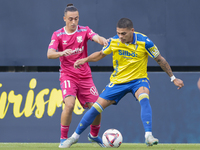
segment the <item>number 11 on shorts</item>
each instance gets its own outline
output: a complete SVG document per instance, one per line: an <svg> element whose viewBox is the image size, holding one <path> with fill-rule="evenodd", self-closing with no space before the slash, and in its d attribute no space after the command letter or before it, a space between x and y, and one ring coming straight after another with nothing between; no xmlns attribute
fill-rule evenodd
<svg viewBox="0 0 200 150"><path fill-rule="evenodd" d="M70 80L65 80L64 83L66 89L67 87L70 88L71 87L70 82Z"/></svg>

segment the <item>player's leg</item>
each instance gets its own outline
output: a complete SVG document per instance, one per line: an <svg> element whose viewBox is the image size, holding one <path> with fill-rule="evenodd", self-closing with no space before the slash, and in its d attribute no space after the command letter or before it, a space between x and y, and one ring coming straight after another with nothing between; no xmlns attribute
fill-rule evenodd
<svg viewBox="0 0 200 150"><path fill-rule="evenodd" d="M155 144L155 146L158 142L158 139L154 138L152 134L152 111L149 101L149 88L148 83L146 86L146 83L142 83L141 87L135 92L135 96L139 102L141 107L141 120L142 120L145 131L145 135L146 143L148 146L151 146Z"/></svg>
<svg viewBox="0 0 200 150"><path fill-rule="evenodd" d="M88 126L92 124L97 116L102 113L103 110L107 107L115 102L106 100L100 97L98 99L89 110L85 113L80 122L77 128L76 129L75 134L76 132L79 136L78 136L74 138L79 138L80 135Z"/></svg>
<svg viewBox="0 0 200 150"><path fill-rule="evenodd" d="M102 147L104 147L104 145L101 138L98 136L100 128L101 118L101 112L100 114L96 116L96 117L90 126L90 133L88 135L88 140L92 142L96 142L98 144ZM89 103L87 104L90 109L93 105L93 103Z"/></svg>
<svg viewBox="0 0 200 150"><path fill-rule="evenodd" d="M66 144L68 148L69 147L73 144L77 142L81 134L88 126L92 124L95 119L104 109L105 108L114 103L116 101L108 101L100 97L98 99L89 110L85 113L80 122L74 133L73 132L72 136L65 141L65 146ZM103 147L105 145L99 145Z"/></svg>
<svg viewBox="0 0 200 150"><path fill-rule="evenodd" d="M76 91L77 91L76 82L70 77L64 76L60 79L61 83L60 82L61 86L63 98L64 99L63 101L65 104L65 106L61 114L61 132L60 143L59 147L62 148L64 148L63 142L68 138L68 133L72 118L72 114L74 107L75 103Z"/></svg>
<svg viewBox="0 0 200 150"><path fill-rule="evenodd" d="M63 110L61 114L61 134L59 148L65 148L66 146L65 147L64 143L68 137L69 126L70 126L72 118L72 113L74 108L75 102L75 97L73 96L67 96L64 100L65 104L65 108Z"/></svg>
<svg viewBox="0 0 200 150"><path fill-rule="evenodd" d="M72 113L74 108L75 102L75 97L73 96L66 96L64 100L65 106L61 114L61 139L67 139L68 137L69 126L70 126L72 118Z"/></svg>
<svg viewBox="0 0 200 150"><path fill-rule="evenodd" d="M77 96L79 100L79 101L83 107L87 107L91 108L92 106L97 100L99 96L98 92L94 84L92 77L88 77L90 78L85 78L85 79L80 81L79 83L79 87L78 91ZM98 137L98 135L100 127L101 118L101 114L99 114L94 120L92 124L90 126L90 134L88 134L95 138L96 137ZM99 142L98 140L97 142Z"/></svg>
<svg viewBox="0 0 200 150"><path fill-rule="evenodd" d="M98 115L107 107L115 103L116 105L119 101L127 92L125 88L128 86L115 85L111 83L107 85L105 89L100 95L100 96L96 102L93 105L84 115L81 120L76 130L71 137L67 139L66 144L67 142L69 148L73 143L74 142L76 142L80 136L81 133L91 124L92 124L97 115Z"/></svg>

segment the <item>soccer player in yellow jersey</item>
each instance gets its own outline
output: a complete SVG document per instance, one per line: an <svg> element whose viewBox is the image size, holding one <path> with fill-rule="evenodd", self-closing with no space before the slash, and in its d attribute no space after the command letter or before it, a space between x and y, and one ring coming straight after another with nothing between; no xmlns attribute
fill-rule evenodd
<svg viewBox="0 0 200 150"><path fill-rule="evenodd" d="M148 56L152 57L170 77L172 82L178 87L178 89L182 88L184 85L183 81L175 77L172 72L171 68L168 63L161 55L159 51L152 41L148 37L143 34L134 31L133 24L131 20L127 18L123 18L118 21L117 26L117 35L110 39L108 45L98 52L96 52L85 58L76 61L74 65L75 68L79 68L83 64L87 62L92 62L97 61L103 58L107 55L113 53L113 65L114 71L110 78L110 83L106 86L105 90L101 93L97 101L93 105L91 109L86 112L79 124L76 130L71 137L66 140L66 144L69 148L73 144L77 142L80 135L93 121L97 115L101 113L105 108L112 104L117 104L121 99L125 95L131 91L140 104L141 108L141 118L145 131L145 141L148 146L150 146L158 144L158 139L153 137L152 132L152 112L151 107L149 101L149 89L150 91L149 81L147 75L147 66Z"/></svg>

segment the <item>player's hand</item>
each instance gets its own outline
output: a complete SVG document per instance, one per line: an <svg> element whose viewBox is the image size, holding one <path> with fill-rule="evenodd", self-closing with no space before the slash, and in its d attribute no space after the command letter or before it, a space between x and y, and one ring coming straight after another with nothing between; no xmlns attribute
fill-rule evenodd
<svg viewBox="0 0 200 150"><path fill-rule="evenodd" d="M199 88L200 91L200 77L197 83L197 87Z"/></svg>
<svg viewBox="0 0 200 150"><path fill-rule="evenodd" d="M68 49L64 50L61 54L61 56L67 56L71 55L73 51L71 50L73 49Z"/></svg>
<svg viewBox="0 0 200 150"><path fill-rule="evenodd" d="M106 40L108 41L106 42L108 42L112 39L110 38Z"/></svg>
<svg viewBox="0 0 200 150"><path fill-rule="evenodd" d="M105 47L106 45L107 47L108 43L109 40L102 37L102 42Z"/></svg>
<svg viewBox="0 0 200 150"><path fill-rule="evenodd" d="M86 58L81 59L77 60L74 64L74 68L76 69L81 68L81 64L82 65L86 62Z"/></svg>
<svg viewBox="0 0 200 150"><path fill-rule="evenodd" d="M176 86L178 86L178 89L182 88L184 85L183 81L181 79L175 78L177 79L173 79L175 80L173 81Z"/></svg>

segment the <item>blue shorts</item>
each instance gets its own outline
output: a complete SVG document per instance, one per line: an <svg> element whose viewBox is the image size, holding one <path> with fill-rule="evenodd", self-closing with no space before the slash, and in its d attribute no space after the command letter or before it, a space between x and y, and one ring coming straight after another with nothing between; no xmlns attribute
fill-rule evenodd
<svg viewBox="0 0 200 150"><path fill-rule="evenodd" d="M106 86L104 90L100 95L99 97L100 97L107 100L113 100L117 103L113 103L116 105L120 100L120 99L128 93L131 92L135 98L135 92L141 87L145 87L149 89L150 91L150 84L148 79L146 78L142 78L140 79L133 80L131 81L126 83L120 84L116 84L110 83Z"/></svg>

